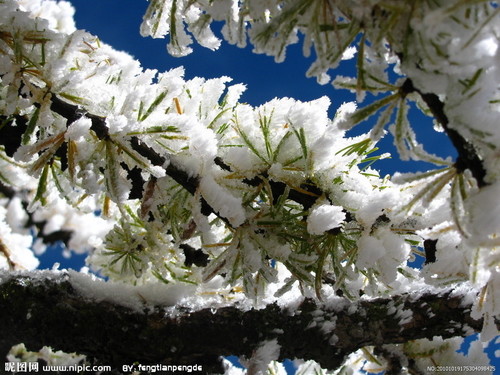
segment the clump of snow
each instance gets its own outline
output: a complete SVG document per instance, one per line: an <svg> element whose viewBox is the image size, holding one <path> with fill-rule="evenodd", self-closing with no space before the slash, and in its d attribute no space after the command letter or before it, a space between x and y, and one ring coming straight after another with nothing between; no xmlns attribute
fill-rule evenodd
<svg viewBox="0 0 500 375"><path fill-rule="evenodd" d="M343 207L322 203L320 203L313 207L308 217L307 222L307 229L309 233L318 235L322 234L328 230L338 227L345 220L346 216L345 212L343 212Z"/></svg>
<svg viewBox="0 0 500 375"><path fill-rule="evenodd" d="M246 219L246 215L242 205L241 198L236 197L217 183L211 175L203 176L200 182L200 190L202 195L206 200L222 217L227 218L234 227L237 227L243 224Z"/></svg>
<svg viewBox="0 0 500 375"><path fill-rule="evenodd" d="M277 339L274 339L263 342L254 352L251 358L247 360L240 360L245 367L247 367L249 373L254 374L265 374L268 366L270 362L278 359L280 351L280 346Z"/></svg>
<svg viewBox="0 0 500 375"><path fill-rule="evenodd" d="M13 232L11 227L6 223L7 213L13 211L0 206L0 269L9 269L12 267L15 269L23 269L30 270L34 269L38 266L39 262L31 249L32 239L31 235Z"/></svg>
<svg viewBox="0 0 500 375"><path fill-rule="evenodd" d="M489 242L496 242L490 239L496 238L499 233L500 235L500 206L491 202L495 202L500 195L500 181L493 184L482 188L474 195L467 199L467 210L469 213L469 230L474 236L475 238L468 240L486 244Z"/></svg>
<svg viewBox="0 0 500 375"><path fill-rule="evenodd" d="M182 284L168 285L159 282L152 284L137 286L109 281L107 282L91 274L84 274L70 269L68 272L70 282L77 292L83 296L96 301L109 301L129 308L141 312L146 305L151 307L160 305L166 307L176 305L184 297L193 295L196 287L189 284Z"/></svg>
<svg viewBox="0 0 500 375"><path fill-rule="evenodd" d="M353 126L355 124L350 124L349 121L349 115L355 112L357 107L356 102L352 101L350 102L344 102L337 110L334 121L334 125L338 126L342 128L347 129Z"/></svg>
<svg viewBox="0 0 500 375"><path fill-rule="evenodd" d="M37 17L46 19L51 30L58 31L64 33L69 34L76 30L75 24L73 16L74 16L75 10L71 3L67 1L39 0L18 0L19 3L22 9L31 13L31 17Z"/></svg>

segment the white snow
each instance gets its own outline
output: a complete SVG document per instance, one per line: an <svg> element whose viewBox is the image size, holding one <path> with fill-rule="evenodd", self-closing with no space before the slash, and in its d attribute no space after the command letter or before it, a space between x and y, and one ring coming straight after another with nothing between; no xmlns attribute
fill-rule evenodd
<svg viewBox="0 0 500 375"><path fill-rule="evenodd" d="M277 339L274 339L263 342L255 351L250 359L246 360L240 360L245 367L247 367L249 373L254 374L266 374L268 365L270 364L270 362L278 359L281 347L280 346Z"/></svg>
<svg viewBox="0 0 500 375"><path fill-rule="evenodd" d="M343 207L327 204L323 204L319 203L319 204L312 208L307 220L307 229L309 233L318 235L322 234L326 231L338 227L345 219L346 215L343 211Z"/></svg>

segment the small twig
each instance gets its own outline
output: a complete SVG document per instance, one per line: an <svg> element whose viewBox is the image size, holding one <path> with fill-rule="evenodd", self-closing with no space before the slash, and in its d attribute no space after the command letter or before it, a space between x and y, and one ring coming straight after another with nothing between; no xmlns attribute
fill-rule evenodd
<svg viewBox="0 0 500 375"><path fill-rule="evenodd" d="M408 94L416 91L421 97L428 107L437 121L441 124L445 132L458 152L458 156L455 163L455 167L460 173L469 169L476 180L479 187L487 186L485 179L486 173L483 163L474 146L469 142L458 132L454 129L449 127L449 120L444 110L444 104L435 93L424 93L413 85L412 80L408 78L401 88L403 94Z"/></svg>
<svg viewBox="0 0 500 375"><path fill-rule="evenodd" d="M170 155L162 156L143 142L138 137L134 136L130 138L130 144L133 150L150 161L154 166L164 166L167 159L171 161L165 169L166 174L186 189L190 193L194 195L199 185L199 177L190 175L175 163ZM66 102L60 99L56 96L52 95L52 102L51 109L55 112L67 119L68 126L84 115L92 121L91 129L95 132L98 138L102 140L109 137L109 130L106 125L106 118L91 114L83 110L77 106ZM316 202L317 198L323 194L322 190L313 184L309 183L299 186L302 190L312 193L311 195L295 189L290 190L289 198L294 201L303 205L305 209L309 208ZM281 182L270 181L270 185L276 198L280 196L280 192L284 191L285 184ZM251 186L257 186L268 176L264 175L249 179L243 179L242 181ZM202 213L206 215L217 212L202 198ZM227 171L231 171L230 166L225 163L222 158L216 157L213 162L222 169Z"/></svg>

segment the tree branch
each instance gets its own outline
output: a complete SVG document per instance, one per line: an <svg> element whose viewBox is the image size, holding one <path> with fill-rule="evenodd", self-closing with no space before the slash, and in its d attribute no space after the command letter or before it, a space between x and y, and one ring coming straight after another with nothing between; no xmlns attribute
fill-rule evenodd
<svg viewBox="0 0 500 375"><path fill-rule="evenodd" d="M29 350L37 350L45 344L56 349L84 354L100 363L116 367L136 361L142 364L201 364L205 372L220 372L220 356L235 355L248 357L263 341L277 339L281 348L280 359L289 358L315 359L324 368L334 369L341 365L346 355L364 346L403 343L411 340L423 338L463 336L482 329L482 320L475 320L470 316L472 298L466 298L450 289L353 302L340 297L331 297L323 303L307 298L294 308L281 308L275 303L260 309L243 310L235 306L206 308L194 311L176 305L175 311L172 306L143 307L143 311L135 311L109 299L94 300L80 294L75 273L45 273L0 274L0 328L1 333L0 351L4 356L13 345L23 341ZM102 289L102 283L94 281L93 289ZM78 278L91 277L78 274ZM87 289L91 281L85 283Z"/></svg>
<svg viewBox="0 0 500 375"><path fill-rule="evenodd" d="M481 159L473 145L464 138L463 138L461 134L454 129L449 127L449 120L444 110L444 103L440 100L438 96L432 93L424 93L414 86L412 80L408 78L404 83L401 89L405 93L417 92L421 97L428 107L437 121L441 124L445 132L451 141L458 153L457 159L455 163L457 170L462 172L467 169L469 169L480 187L487 185L485 181L486 172Z"/></svg>
<svg viewBox="0 0 500 375"><path fill-rule="evenodd" d="M199 177L195 176L191 176L187 173L179 166L174 163L170 155L161 156L154 150L141 141L139 137L133 136L130 139L130 144L133 150L150 161L154 166L164 166L166 160L170 158L170 162L165 169L166 174L186 189L189 193L194 194L199 184ZM83 110L77 106L66 102L52 94L51 102L51 110L67 119L68 126L82 116L90 118L92 122L91 128L96 134L99 139L105 139L109 137L109 131L106 124L106 118L91 114ZM301 191L294 189L290 190L289 198L298 203L303 205L305 209L310 208L315 202L317 198L324 193L312 183L300 185ZM276 201L285 189L285 184L280 182L270 181L270 185L273 190L273 195ZM243 178L243 182L251 186L256 186L263 182L263 178L267 178L267 175L257 176L251 180ZM209 204L202 198L202 213L208 215L213 212L217 214ZM214 163L224 170L232 170L220 157L216 157ZM310 192L311 194L304 193L304 191Z"/></svg>

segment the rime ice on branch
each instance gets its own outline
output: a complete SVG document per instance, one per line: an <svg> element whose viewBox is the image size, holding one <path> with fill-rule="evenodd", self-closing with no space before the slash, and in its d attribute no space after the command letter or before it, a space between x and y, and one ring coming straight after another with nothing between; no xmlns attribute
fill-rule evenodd
<svg viewBox="0 0 500 375"><path fill-rule="evenodd" d="M323 302L338 294L353 306L362 298L396 298L403 293L448 285L459 288L469 284L473 320L483 320L482 339L487 341L496 335L500 284L498 252L500 225L494 200L498 195L498 123L500 104L498 61L499 9L495 2L479 1L471 5L459 0L445 2L357 1L333 2L312 0L195 2L180 0L152 0L140 32L156 37L170 33L169 52L180 55L190 52L191 34L202 45L216 50L220 42L209 29L212 20L224 21L223 38L242 47L248 38L257 51L284 59L287 45L297 42L299 33L304 34L304 54L314 47L317 58L308 72L323 84L341 59L356 57L357 77L335 77L333 86L356 91L358 103L341 103L333 120L326 113L332 101L325 97L307 103L288 98L273 100L256 107L238 102L244 85L229 85L231 78L184 80L182 67L163 73L142 69L139 62L73 26L73 9L66 2L0 0L0 267L11 270L36 268L37 262L32 253L42 253L50 242L63 241L68 251L88 252L87 266L112 280L134 285L189 285L192 296L214 295L213 308L221 307L217 300L244 300L255 308L307 296ZM433 119L457 148L458 160L444 160L427 152L417 140L407 112L414 104ZM433 162L438 169L412 175L380 176L371 164L384 157L375 146L388 129L393 135L400 158ZM345 131L376 114L377 121L369 133L352 138ZM368 360L390 357L386 347L362 352ZM425 252L427 263L420 271L409 264ZM362 104L366 92L384 95L370 104ZM447 343L417 341L415 345L444 347ZM403 355L417 358L419 353L406 350ZM391 81L390 69L401 78ZM35 244L29 244L32 231L36 234Z"/></svg>

